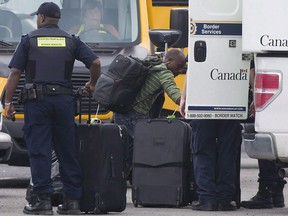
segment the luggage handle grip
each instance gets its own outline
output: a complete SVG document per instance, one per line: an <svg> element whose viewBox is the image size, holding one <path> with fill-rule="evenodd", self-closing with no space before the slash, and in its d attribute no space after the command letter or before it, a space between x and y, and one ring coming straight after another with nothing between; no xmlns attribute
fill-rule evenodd
<svg viewBox="0 0 288 216"><path fill-rule="evenodd" d="M115 173L115 163L113 155L111 153L110 157L111 167L111 177L114 178L115 178L116 174Z"/></svg>
<svg viewBox="0 0 288 216"><path fill-rule="evenodd" d="M76 97L80 98L79 99L79 124L82 123L82 105L84 88L79 88L76 93ZM88 117L87 124L90 124L91 122L91 108L92 94L93 93L89 92L88 97Z"/></svg>

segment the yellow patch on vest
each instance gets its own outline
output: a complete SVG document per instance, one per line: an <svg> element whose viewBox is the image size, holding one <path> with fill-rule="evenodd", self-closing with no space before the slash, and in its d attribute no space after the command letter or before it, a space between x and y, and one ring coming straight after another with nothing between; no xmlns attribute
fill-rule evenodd
<svg viewBox="0 0 288 216"><path fill-rule="evenodd" d="M66 47L66 38L64 37L38 37L37 40L37 46L40 47Z"/></svg>

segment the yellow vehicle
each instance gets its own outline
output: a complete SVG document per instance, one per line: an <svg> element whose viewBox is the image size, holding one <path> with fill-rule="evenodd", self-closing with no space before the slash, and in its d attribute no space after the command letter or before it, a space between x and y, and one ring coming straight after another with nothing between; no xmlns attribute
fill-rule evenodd
<svg viewBox="0 0 288 216"><path fill-rule="evenodd" d="M180 8L181 9L188 9L188 0L169 0L171 1L163 0L147 0L147 7L149 26L150 29L170 29L170 16L171 10ZM165 115L172 114L176 109L177 111L178 107L166 94L165 96L165 101L163 107L163 115ZM179 88L182 90L182 89L184 82L185 74L181 74L174 78ZM183 51L187 56L187 51L188 51L187 47L185 47ZM188 35L181 35L183 36L187 36L188 38ZM187 27L188 29L188 24Z"/></svg>
<svg viewBox="0 0 288 216"><path fill-rule="evenodd" d="M102 2L102 14L103 23L111 24L116 28L120 35L120 39L115 38L111 38L108 34L104 37L99 35L92 35L87 32L79 36L100 58L103 71L107 70L110 64L117 54L130 55L140 58L144 58L148 55L153 53L154 49L149 37L149 28L168 28L170 9L179 6L188 7L188 0L174 1L128 0L97 0ZM36 16L29 16L32 12L36 11L41 3L45 2L45 0L5 0L0 2L0 90L1 98L3 97L3 93L9 72L8 65L19 41L22 35L36 29ZM13 100L16 111L16 121L12 122L4 118L3 123L2 131L10 135L13 142L12 154L9 160L5 162L11 165L29 165L26 147L23 137L22 127L24 123L23 106L17 104L19 93L24 84L24 73L14 95ZM53 0L53 2L59 5L62 14L59 25L59 27L69 32L73 26L81 24L81 14L82 6L85 0ZM89 72L81 62L76 61L74 67L72 79L75 92L79 87L83 87L89 78ZM100 106L99 112L97 117L103 120L108 120L112 113ZM83 100L83 120L87 119L88 105L88 101ZM172 112L178 107L174 104L170 105L166 102L164 108ZM92 114L96 113L97 106L96 102L92 102ZM179 83L183 84L182 77L179 77ZM164 23L156 23L163 18ZM172 2L165 7L165 2ZM1 141L0 143L0 154L1 152ZM165 17L160 18L160 14ZM157 12L158 17L154 16Z"/></svg>

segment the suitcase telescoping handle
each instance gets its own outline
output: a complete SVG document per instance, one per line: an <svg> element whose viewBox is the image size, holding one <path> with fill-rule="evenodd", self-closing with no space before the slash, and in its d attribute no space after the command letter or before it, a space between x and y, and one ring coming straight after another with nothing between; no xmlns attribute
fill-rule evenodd
<svg viewBox="0 0 288 216"><path fill-rule="evenodd" d="M90 93L87 95L82 92L84 92L84 88L79 88L76 93L77 103L77 108L79 108L79 123L82 123L82 110L83 96L88 97L88 117L87 124L90 124L91 122L91 107L92 93L88 92Z"/></svg>
<svg viewBox="0 0 288 216"><path fill-rule="evenodd" d="M91 104L92 96L91 92L89 92L88 97L88 117L87 124L90 124L91 122Z"/></svg>

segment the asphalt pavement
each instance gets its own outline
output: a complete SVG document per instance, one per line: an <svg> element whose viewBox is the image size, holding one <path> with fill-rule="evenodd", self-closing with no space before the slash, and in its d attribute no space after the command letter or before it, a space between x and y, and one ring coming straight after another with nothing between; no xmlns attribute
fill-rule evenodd
<svg viewBox="0 0 288 216"><path fill-rule="evenodd" d="M12 167L5 165L0 165L0 216L14 216L23 215L22 210L26 203L25 196L26 190L30 177L30 171L28 167ZM239 216L272 216L282 216L288 214L288 209L286 208L260 209L256 210L240 208L239 210L231 212L206 212L192 211L190 206L179 208L149 208L137 207L136 209L132 203L131 194L131 188L128 188L127 193L127 205L125 211L121 213L109 213L109 215L130 216L192 216L190 215L199 216L224 216L228 215ZM257 160L248 157L243 146L242 150L241 161L241 185L242 193L241 191L242 200L246 200L255 195L258 185L257 181L258 175L258 167ZM284 191L286 195L288 191L288 186ZM56 207L54 207L54 215L57 215L56 211ZM288 206L287 202L285 206Z"/></svg>

